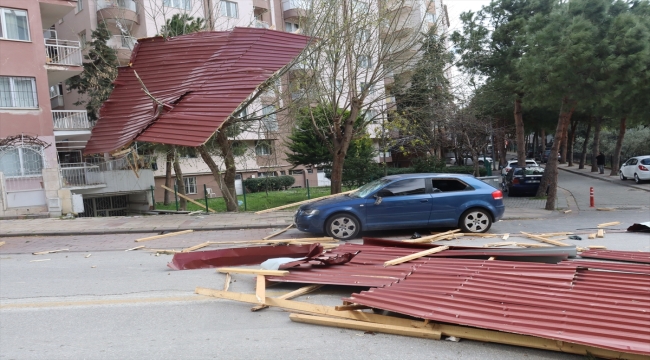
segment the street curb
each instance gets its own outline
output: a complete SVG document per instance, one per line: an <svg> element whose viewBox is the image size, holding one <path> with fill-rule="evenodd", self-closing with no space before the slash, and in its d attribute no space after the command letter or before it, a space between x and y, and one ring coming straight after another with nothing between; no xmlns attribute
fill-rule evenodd
<svg viewBox="0 0 650 360"><path fill-rule="evenodd" d="M104 235L125 234L148 233L171 232L188 230L192 230L196 232L201 231L239 230L250 229L283 228L287 226L287 222L280 224L253 225L235 226L207 227L201 228L183 227L175 228L141 229L119 230L109 230L80 232L49 232L27 233L20 232L7 234L8 233L0 233L0 238L7 237L40 236L69 236L92 235Z"/></svg>
<svg viewBox="0 0 650 360"><path fill-rule="evenodd" d="M616 183L620 185L648 192L650 192L650 189L647 189L632 185L621 182L606 178L597 177L589 175L579 172L570 170L562 167L558 167L558 169L575 174L595 179L612 183Z"/></svg>

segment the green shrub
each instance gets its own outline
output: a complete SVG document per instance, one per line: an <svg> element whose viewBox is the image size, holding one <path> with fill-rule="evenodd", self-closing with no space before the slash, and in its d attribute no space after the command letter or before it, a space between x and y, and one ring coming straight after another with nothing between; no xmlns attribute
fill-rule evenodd
<svg viewBox="0 0 650 360"><path fill-rule="evenodd" d="M271 191L275 191L285 189L291 187L295 182L295 177L286 175L285 176L273 177L265 177L244 179L243 184L249 193Z"/></svg>
<svg viewBox="0 0 650 360"><path fill-rule="evenodd" d="M425 173L446 172L446 164L444 159L440 159L435 157L430 156L428 157L421 157L413 160L413 169L415 173Z"/></svg>

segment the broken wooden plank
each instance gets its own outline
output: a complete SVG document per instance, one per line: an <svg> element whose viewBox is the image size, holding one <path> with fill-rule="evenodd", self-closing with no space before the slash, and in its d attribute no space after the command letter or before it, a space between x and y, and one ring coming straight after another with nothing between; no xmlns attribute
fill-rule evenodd
<svg viewBox="0 0 650 360"><path fill-rule="evenodd" d="M6 242L5 241L1 241L0 244L0 246L3 246Z"/></svg>
<svg viewBox="0 0 650 360"><path fill-rule="evenodd" d="M140 245L142 246L138 246L128 249L124 250L126 251L131 251L141 249L145 247L144 245Z"/></svg>
<svg viewBox="0 0 650 360"><path fill-rule="evenodd" d="M547 247L551 247L548 245L541 244L523 243L518 243L520 242L516 243L517 246L529 248L534 248Z"/></svg>
<svg viewBox="0 0 650 360"><path fill-rule="evenodd" d="M265 294L266 284L265 276L260 274L257 275L256 284L256 292L255 294L257 299L260 304L264 304L265 298L266 298Z"/></svg>
<svg viewBox="0 0 650 360"><path fill-rule="evenodd" d="M183 250L180 251L184 253L186 252L189 252L200 249L206 247L210 245L210 242L207 242L183 249Z"/></svg>
<svg viewBox="0 0 650 360"><path fill-rule="evenodd" d="M462 231L460 229L456 229L454 230L453 230L437 234L419 238L415 239L402 240L402 242L409 243L422 243L433 242L452 234Z"/></svg>
<svg viewBox="0 0 650 360"><path fill-rule="evenodd" d="M438 340L440 339L440 332L425 328L417 328L380 324L354 320L340 319L320 316L306 315L292 313L290 315L290 319L295 322L305 323L343 328L364 331L368 331L398 335Z"/></svg>
<svg viewBox="0 0 650 360"><path fill-rule="evenodd" d="M161 254L168 255L173 255L181 252L180 250L168 249L146 249L148 250L156 253L157 256Z"/></svg>
<svg viewBox="0 0 650 360"><path fill-rule="evenodd" d="M351 193L356 191L357 189L353 190L325 196L306 200L277 207L272 208L259 211L255 212L255 214L261 214L292 207L298 206L304 204L320 200L329 198L343 195Z"/></svg>
<svg viewBox="0 0 650 360"><path fill-rule="evenodd" d="M598 245L591 245L587 247L591 250L593 250L597 249L604 250L606 249L606 246Z"/></svg>
<svg viewBox="0 0 650 360"><path fill-rule="evenodd" d="M318 284L316 285L312 285L306 286L285 294L278 297L278 299L283 300L288 300L314 291L324 286L325 285ZM268 308L268 305L258 305L250 309L253 312L267 308Z"/></svg>
<svg viewBox="0 0 650 360"><path fill-rule="evenodd" d="M593 233L588 235L588 239L596 239L597 235L597 233Z"/></svg>
<svg viewBox="0 0 650 360"><path fill-rule="evenodd" d="M289 274L289 271L279 270L275 270L255 269L241 268L225 267L223 268L218 268L216 272L227 273L234 273L254 275L262 275L279 276L283 276Z"/></svg>
<svg viewBox="0 0 650 360"><path fill-rule="evenodd" d="M621 224L621 222L619 221L613 221L615 222L610 222L598 224L597 227L600 228L606 227L613 226Z"/></svg>
<svg viewBox="0 0 650 360"><path fill-rule="evenodd" d="M488 258L488 261L492 261L496 259L496 257L492 256Z"/></svg>
<svg viewBox="0 0 650 360"><path fill-rule="evenodd" d="M521 233L525 235L529 238L542 242L557 246L571 246L571 245L554 240L549 239L541 236L530 234L522 231Z"/></svg>
<svg viewBox="0 0 650 360"><path fill-rule="evenodd" d="M84 258L88 258L93 254L86 254L88 255L84 256Z"/></svg>
<svg viewBox="0 0 650 360"><path fill-rule="evenodd" d="M231 281L231 275L230 273L226 273L225 281L224 286L224 291L228 291Z"/></svg>
<svg viewBox="0 0 650 360"><path fill-rule="evenodd" d="M391 260L385 262L383 267L391 266L403 263L412 260L422 257L440 252L450 248L447 246L438 247L419 252L409 255Z"/></svg>
<svg viewBox="0 0 650 360"><path fill-rule="evenodd" d="M598 229L596 237L599 238L604 238L605 233L604 229Z"/></svg>
<svg viewBox="0 0 650 360"><path fill-rule="evenodd" d="M60 252L65 251L69 251L69 249L59 249L57 250L44 251L31 253L34 255L42 255L47 254Z"/></svg>
<svg viewBox="0 0 650 360"><path fill-rule="evenodd" d="M162 238L180 235L190 233L194 231L195 230L190 229L189 230L185 230L159 235L136 239L135 242L140 242L154 240Z"/></svg>
<svg viewBox="0 0 650 360"><path fill-rule="evenodd" d="M180 197L197 205L204 208L209 211L212 212L216 212L216 211L208 207L207 204L205 205L198 202L182 194L176 192L172 189L169 188L164 185L160 185L162 188L173 193L174 193Z"/></svg>
<svg viewBox="0 0 650 360"><path fill-rule="evenodd" d="M38 262L49 261L52 259L40 259L36 260L32 260L29 262Z"/></svg>
<svg viewBox="0 0 650 360"><path fill-rule="evenodd" d="M508 233L507 233L503 235L502 240L507 240L509 238L510 234Z"/></svg>
<svg viewBox="0 0 650 360"><path fill-rule="evenodd" d="M489 243L484 245L483 247L494 247L509 246L513 246L518 244L515 242L497 242L495 243Z"/></svg>
<svg viewBox="0 0 650 360"><path fill-rule="evenodd" d="M294 226L293 222L292 224L291 224L285 228L281 230L275 232L270 235L267 236L263 238L263 240L267 240L278 235L283 233L290 229L290 228Z"/></svg>
<svg viewBox="0 0 650 360"><path fill-rule="evenodd" d="M463 233L461 234L465 236L476 237L491 238L500 236L500 234L479 233Z"/></svg>
<svg viewBox="0 0 650 360"><path fill-rule="evenodd" d="M369 307L365 305L353 304L345 304L347 305L343 305L335 306L335 310L338 311L361 310L364 309L369 309Z"/></svg>
<svg viewBox="0 0 650 360"><path fill-rule="evenodd" d="M600 211L613 211L616 209L612 208L598 208L595 210Z"/></svg>
<svg viewBox="0 0 650 360"><path fill-rule="evenodd" d="M572 212L572 210L570 209L566 210L564 210L563 213L566 214Z"/></svg>
<svg viewBox="0 0 650 360"><path fill-rule="evenodd" d="M555 232L551 233L545 233L537 234L537 236L546 237L560 236L573 235L573 232Z"/></svg>

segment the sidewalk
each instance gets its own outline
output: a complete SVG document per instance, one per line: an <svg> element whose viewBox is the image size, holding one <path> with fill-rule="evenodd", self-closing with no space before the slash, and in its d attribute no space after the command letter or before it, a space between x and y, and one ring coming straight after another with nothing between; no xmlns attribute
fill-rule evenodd
<svg viewBox="0 0 650 360"><path fill-rule="evenodd" d="M191 229L197 231L282 228L287 226L293 222L293 211L279 211L257 215L251 212L233 213L204 214L191 216L178 214L166 215L84 218L69 219L49 218L13 220L0 220L0 237L21 236L53 236L86 235L124 234L137 233L158 233L164 231L178 231ZM547 211L543 209L545 201L525 198L505 198L506 210L503 220L550 218L560 216L559 212Z"/></svg>
<svg viewBox="0 0 650 360"><path fill-rule="evenodd" d="M648 182L640 184L636 184L633 180L620 180L618 176L610 176L611 169L605 169L605 174L600 174L597 172L591 172L591 166L586 165L584 169L578 169L578 166L576 165L569 167L565 164L559 164L557 169L580 175L600 180L618 184L645 191L650 192L650 183Z"/></svg>

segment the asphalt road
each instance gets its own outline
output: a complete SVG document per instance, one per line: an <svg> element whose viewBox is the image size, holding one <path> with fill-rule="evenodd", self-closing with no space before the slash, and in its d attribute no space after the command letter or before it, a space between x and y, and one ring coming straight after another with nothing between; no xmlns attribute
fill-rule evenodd
<svg viewBox="0 0 650 360"><path fill-rule="evenodd" d="M424 357L436 359L581 359L585 357L532 349L464 340L457 342L428 340L325 327L291 322L286 312L272 309L252 313L248 304L202 297L193 293L195 286L218 288L223 286L224 276L211 270L171 271L165 266L172 256L157 256L144 252L123 252L124 248L140 235L21 238L26 243L12 251L0 247L0 359L296 359L418 359ZM621 220L621 226L608 229L605 239L562 240L580 245L604 245L611 249L650 251L650 236L622 232L630 223L650 220L646 193L638 194L627 187L560 172L560 185L575 197L575 210L567 214L559 213L551 218L501 221L495 224L490 232L501 233L573 231L583 236L594 231L598 223ZM161 247L178 248L210 239L257 238L272 230L258 230L208 232L163 240ZM297 300L337 306L341 298L358 289L331 286ZM619 208L614 211L592 211L581 197L590 185L597 189L598 206ZM253 293L253 277L235 274L230 291ZM68 244L73 251L37 256L30 252ZM276 296L296 288L291 285L278 285L268 289L268 296ZM412 230L368 235L407 239ZM453 243L479 246L499 239L462 240ZM305 236L295 230L290 230L279 238ZM517 237L517 241L532 241Z"/></svg>

